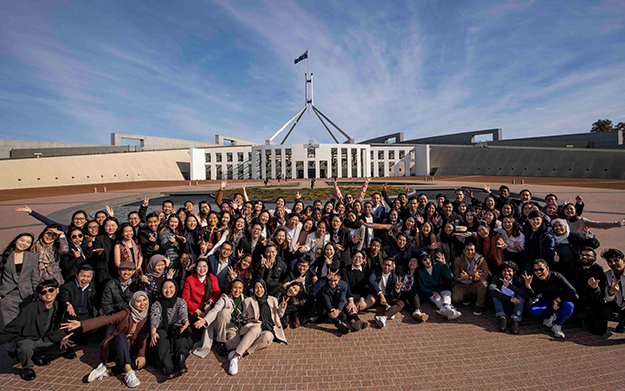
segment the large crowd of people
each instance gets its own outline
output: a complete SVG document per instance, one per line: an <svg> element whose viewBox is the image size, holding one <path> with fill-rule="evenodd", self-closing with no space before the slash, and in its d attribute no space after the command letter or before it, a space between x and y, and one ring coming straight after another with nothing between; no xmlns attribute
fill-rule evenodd
<svg viewBox="0 0 625 391"><path fill-rule="evenodd" d="M0 344L8 342L7 353L21 362L20 376L25 380L35 379L34 365L48 365L55 357L76 358L75 346L84 346L89 338L100 341L99 365L87 376L90 382L122 372L128 388L141 384L135 372L150 362L168 378L185 374L189 354L205 359L215 344L216 354L228 357L228 374L238 374L240 359L275 343L287 343L287 329L311 323L332 323L340 335L363 330L370 325L359 317L367 308L378 311L372 324L383 328L403 313L419 323L437 315L451 321L461 316L459 303L479 317L486 306L494 308L497 330L519 334L523 315L540 318L556 338L564 338L563 324L568 321L583 324L591 334L605 335L609 321L619 322L613 331L621 333L625 330L625 255L612 247L601 254L610 268L606 271L596 262L599 242L591 228L604 229L623 226L625 221L597 222L583 217L583 198L562 202L551 193L539 205L526 188L513 200L507 186L501 186L496 194L486 185L479 196L466 188L455 189L453 200L440 193L432 201L423 193L388 197L385 186L365 201L369 182L367 178L358 194L343 194L335 180L332 199L306 205L297 197L292 203L279 196L269 211L261 200L249 200L244 186L230 201L223 200L224 181L217 194L215 211L207 201L176 206L170 199L148 214L149 198L121 222L110 207L91 216L83 210L75 211L68 225L55 222L26 206L15 211L28 213L47 225L37 238L28 233L19 234L5 248L0 263Z"/></svg>

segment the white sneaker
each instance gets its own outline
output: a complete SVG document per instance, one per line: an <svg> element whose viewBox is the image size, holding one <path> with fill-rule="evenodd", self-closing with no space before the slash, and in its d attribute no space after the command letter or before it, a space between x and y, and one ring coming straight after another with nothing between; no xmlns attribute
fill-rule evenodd
<svg viewBox="0 0 625 391"><path fill-rule="evenodd" d="M134 370L129 370L131 371L126 372L125 377L124 377L126 385L130 388L135 388L139 386L141 384L139 380L136 375Z"/></svg>
<svg viewBox="0 0 625 391"><path fill-rule="evenodd" d="M420 315L421 313L420 309L416 309L418 310L413 311L412 315L414 316L415 315Z"/></svg>
<svg viewBox="0 0 625 391"><path fill-rule="evenodd" d="M449 321L456 319L461 316L461 312L455 309L451 309L451 311L454 311L449 315L448 316L448 320L451 320Z"/></svg>
<svg viewBox="0 0 625 391"><path fill-rule="evenodd" d="M551 327L552 332L553 332L555 337L558 338L565 338L565 335L562 330L562 326L556 324Z"/></svg>
<svg viewBox="0 0 625 391"><path fill-rule="evenodd" d="M451 307L449 306L445 306L436 312L440 314L441 315L445 316L449 316L453 315L454 311L455 310Z"/></svg>
<svg viewBox="0 0 625 391"><path fill-rule="evenodd" d="M557 318L557 314L553 314L551 317L544 319L543 324L545 326L550 328L554 325Z"/></svg>
<svg viewBox="0 0 625 391"><path fill-rule="evenodd" d="M380 328L384 328L386 325L387 318L384 316L375 316L375 320L377 324Z"/></svg>
<svg viewBox="0 0 625 391"><path fill-rule="evenodd" d="M238 372L238 362L239 358L234 358L234 354L233 356L230 360L229 364L229 368L228 373L231 375L236 375Z"/></svg>
<svg viewBox="0 0 625 391"><path fill-rule="evenodd" d="M234 356L236 352L234 349L233 351L229 352L228 357L227 355L228 360L232 360L232 359Z"/></svg>
<svg viewBox="0 0 625 391"><path fill-rule="evenodd" d="M87 381L90 383L96 380L101 380L105 377L108 377L109 375L107 372L108 367L105 364L101 363L100 364L96 369L92 370L88 377Z"/></svg>

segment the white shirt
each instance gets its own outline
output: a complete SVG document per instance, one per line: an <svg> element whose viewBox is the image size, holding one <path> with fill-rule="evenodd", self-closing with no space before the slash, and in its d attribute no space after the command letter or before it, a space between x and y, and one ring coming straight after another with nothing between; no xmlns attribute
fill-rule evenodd
<svg viewBox="0 0 625 391"><path fill-rule="evenodd" d="M390 272L389 274L382 274L382 276L378 285L378 286L381 291L381 292L385 294L386 290L386 288L389 276L390 276Z"/></svg>

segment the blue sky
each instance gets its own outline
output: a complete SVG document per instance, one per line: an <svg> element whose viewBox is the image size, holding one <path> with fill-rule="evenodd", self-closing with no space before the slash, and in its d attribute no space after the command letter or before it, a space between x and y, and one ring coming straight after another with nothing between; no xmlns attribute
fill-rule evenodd
<svg viewBox="0 0 625 391"><path fill-rule="evenodd" d="M609 118L616 122L625 121L625 2L620 0L578 1L362 1L189 1L167 2L141 1L83 1L1 1L0 7L0 138L110 144L110 132L118 132L211 141L217 133L263 142L303 106L305 61L295 66L292 61L310 47L316 106L358 141L386 133L404 132L406 139L463 131L501 127L505 139L538 135L586 132L597 118ZM314 115L306 114L289 140L327 142L332 141Z"/></svg>

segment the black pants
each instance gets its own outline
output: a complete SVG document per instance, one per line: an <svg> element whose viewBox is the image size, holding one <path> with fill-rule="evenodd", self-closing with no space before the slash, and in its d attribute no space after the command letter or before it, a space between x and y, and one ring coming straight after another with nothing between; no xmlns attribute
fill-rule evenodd
<svg viewBox="0 0 625 391"><path fill-rule="evenodd" d="M20 361L23 368L32 368L34 364L32 360L33 356L44 356L51 361L61 356L65 350L61 350L58 343L54 343L40 339L36 340L24 339L13 343L7 350L10 356L16 356Z"/></svg>
<svg viewBox="0 0 625 391"><path fill-rule="evenodd" d="M333 303L333 297L329 293L325 293L327 294L322 295L317 299L316 306L318 316L323 320L336 325L340 322L345 322L347 319L347 315L345 312L341 311L337 317L333 319L329 317L329 313L333 308L337 308Z"/></svg>
<svg viewBox="0 0 625 391"><path fill-rule="evenodd" d="M412 290L409 291L402 291L400 294L399 299L404 302L407 308L410 312L414 312L415 310L420 309L420 301L419 297L418 292Z"/></svg>
<svg viewBox="0 0 625 391"><path fill-rule="evenodd" d="M171 372L174 368L174 362L174 357L177 363L181 355L186 359L188 357L192 344L191 338L188 336L175 336L169 335L167 331L163 329L158 329L156 333L160 336L157 341L156 347L158 366Z"/></svg>
<svg viewBox="0 0 625 391"><path fill-rule="evenodd" d="M607 332L608 326L608 321L614 321L619 322L619 324L625 323L625 311L622 311L615 302L601 303L591 302L593 303L585 303L576 306L576 310L572 316L573 319L577 321L583 321L586 325L591 333L597 335L603 335Z"/></svg>

